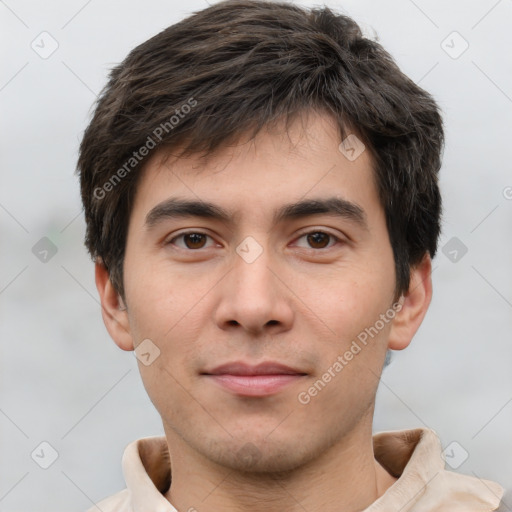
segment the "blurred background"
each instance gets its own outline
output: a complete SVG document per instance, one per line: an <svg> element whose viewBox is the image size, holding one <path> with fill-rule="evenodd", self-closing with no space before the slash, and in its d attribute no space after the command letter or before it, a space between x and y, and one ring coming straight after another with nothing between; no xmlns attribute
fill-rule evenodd
<svg viewBox="0 0 512 512"><path fill-rule="evenodd" d="M112 66L121 61L133 47L192 12L207 7L206 0L158 0L117 2L94 0L0 1L1 66L0 83L0 231L0 512L82 512L102 498L125 487L120 464L124 447L135 438L163 433L160 419L143 389L133 353L121 352L110 339L102 322L91 262L83 246L84 225L75 170L78 146L94 102ZM407 75L434 95L444 112L447 140L441 177L444 206L443 233L433 271L434 295L430 310L410 348L394 355L384 372L378 392L374 431L428 426L438 432L452 469L512 487L512 170L510 155L512 124L512 0L451 1L433 0L350 0L325 4L353 17L370 37L376 34Z"/></svg>

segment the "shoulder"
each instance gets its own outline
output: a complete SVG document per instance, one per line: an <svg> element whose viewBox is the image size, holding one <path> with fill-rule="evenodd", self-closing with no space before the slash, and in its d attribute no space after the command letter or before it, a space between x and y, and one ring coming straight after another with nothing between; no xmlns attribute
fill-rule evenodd
<svg viewBox="0 0 512 512"><path fill-rule="evenodd" d="M87 512L97 512L99 509L103 512L133 512L130 493L127 488L121 491L109 497L108 497L93 505Z"/></svg>

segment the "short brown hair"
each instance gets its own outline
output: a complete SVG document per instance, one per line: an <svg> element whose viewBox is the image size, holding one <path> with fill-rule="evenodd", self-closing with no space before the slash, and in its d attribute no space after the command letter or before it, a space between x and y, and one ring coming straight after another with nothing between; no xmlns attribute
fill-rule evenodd
<svg viewBox="0 0 512 512"><path fill-rule="evenodd" d="M226 0L202 10L171 26L137 47L114 69L98 100L94 114L81 142L78 166L87 227L86 245L94 259L101 259L108 270L114 287L124 297L122 272L128 224L137 183L146 155L155 146L181 149L180 155L211 154L218 148L239 139L241 133L257 134L262 128L282 119L290 120L309 109L323 110L335 118L342 138L349 130L356 133L373 155L375 180L385 214L396 267L396 297L408 289L411 267L419 263L425 254L435 255L440 231L441 199L438 184L438 176L444 139L442 121L437 104L430 95L402 73L392 58L379 43L363 36L359 26L350 18L325 7L309 9L282 2L251 0Z"/></svg>

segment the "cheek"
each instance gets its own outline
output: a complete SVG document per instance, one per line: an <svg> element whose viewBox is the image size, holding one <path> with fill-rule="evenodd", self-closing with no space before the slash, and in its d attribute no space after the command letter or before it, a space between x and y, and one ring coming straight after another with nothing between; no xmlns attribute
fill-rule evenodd
<svg viewBox="0 0 512 512"><path fill-rule="evenodd" d="M208 279L197 280L174 273L165 272L165 268L155 266L154 269L148 268L131 273L126 288L126 295L129 300L129 319L131 332L136 347L142 340L149 339L159 348L158 364L147 366L139 364L141 374L146 386L158 388L160 380L169 381L166 385L173 386L173 380L166 370L181 381L185 380L191 371L191 364L197 356L198 342L202 339L201 332L206 319L211 317L207 310L208 304L205 296L212 285Z"/></svg>
<svg viewBox="0 0 512 512"><path fill-rule="evenodd" d="M175 327L179 325L189 310L193 307L194 295L190 286L185 283L183 277L172 275L163 268L149 264L145 265L140 263L134 256L125 262L125 287L131 330L136 345L141 339L147 338L164 341Z"/></svg>
<svg viewBox="0 0 512 512"><path fill-rule="evenodd" d="M391 315L385 316L391 306L390 297L393 289L391 280L376 281L371 277L350 281L330 288L329 293L320 294L316 297L317 303L322 310L318 315L332 331L317 348L321 358L315 377L311 383L313 387L304 390L311 400L308 411L320 414L327 409L332 411L331 421L333 429L347 421L356 422L372 404L375 397L386 349L392 319ZM380 319L383 314L386 320Z"/></svg>
<svg viewBox="0 0 512 512"><path fill-rule="evenodd" d="M378 266L372 271L370 266L361 264L360 268L341 269L336 276L332 276L304 290L302 296L307 298L307 304L317 317L317 323L323 324L329 328L330 337L334 337L344 344L356 338L359 333L367 327L372 326L391 305L392 295L394 288L394 273L387 272Z"/></svg>

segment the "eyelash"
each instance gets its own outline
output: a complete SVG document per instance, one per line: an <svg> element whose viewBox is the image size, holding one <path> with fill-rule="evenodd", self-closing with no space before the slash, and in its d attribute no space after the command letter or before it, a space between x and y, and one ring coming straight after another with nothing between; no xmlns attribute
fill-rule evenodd
<svg viewBox="0 0 512 512"><path fill-rule="evenodd" d="M335 243L328 247L323 248L319 249L309 247L308 249L316 252L325 251L331 248L338 243L343 242L343 240L336 236L331 233L325 231L319 230L313 230L301 234L297 239L298 240L308 235L320 233L326 235L332 239L333 239ZM211 239L214 238L206 233L199 231L188 231L179 234L168 241L165 245L174 245L173 242L178 239L191 234L196 234L205 236ZM197 252L205 248L203 247L199 249L193 249L178 247L180 249L189 252Z"/></svg>

